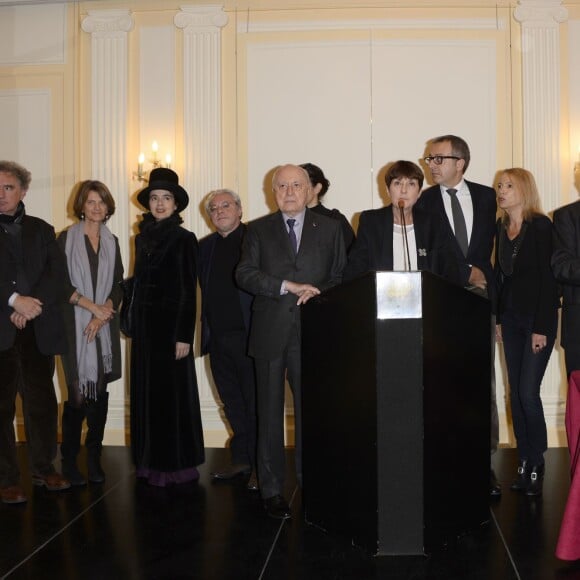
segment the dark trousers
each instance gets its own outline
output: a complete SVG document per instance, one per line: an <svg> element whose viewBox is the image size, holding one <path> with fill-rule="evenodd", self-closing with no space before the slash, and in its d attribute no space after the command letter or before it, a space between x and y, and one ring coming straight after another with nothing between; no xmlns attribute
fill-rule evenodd
<svg viewBox="0 0 580 580"><path fill-rule="evenodd" d="M502 314L501 322L502 334L510 388L510 402L515 436L520 460L527 460L534 465L543 464L543 454L547 447L547 433L540 391L541 382L553 348L555 336L547 336L547 346L538 353L534 353L531 341L533 321L531 316L525 316L511 311ZM554 326L556 323L556 312L554 312Z"/></svg>
<svg viewBox="0 0 580 580"><path fill-rule="evenodd" d="M17 392L21 395L30 463L33 474L47 474L54 471L52 463L56 455L57 445L57 402L52 378L54 371L54 357L41 354L37 347L31 322L22 330L17 332L14 345L0 354L0 487L18 484L20 475L17 462L13 422L15 413L15 401Z"/></svg>
<svg viewBox="0 0 580 580"><path fill-rule="evenodd" d="M253 359L247 356L247 337L245 332L239 331L233 331L218 336L212 335L210 349L210 364L213 377L219 395L224 407L224 413L233 433L230 442L231 455L233 464L246 464L255 465L256 447L256 389Z"/></svg>
<svg viewBox="0 0 580 580"><path fill-rule="evenodd" d="M261 494L264 499L283 493L285 476L284 425L284 410L285 378L287 378L293 393L295 426L295 457L297 478L300 485L302 480L301 443L301 373L300 342L297 333L292 333L289 343L281 356L273 360L255 359L257 384L258 416L258 446L257 459L258 475Z"/></svg>

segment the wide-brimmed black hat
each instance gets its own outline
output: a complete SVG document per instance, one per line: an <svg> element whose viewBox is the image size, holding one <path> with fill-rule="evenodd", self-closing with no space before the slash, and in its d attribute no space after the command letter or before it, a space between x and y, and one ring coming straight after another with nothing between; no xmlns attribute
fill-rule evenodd
<svg viewBox="0 0 580 580"><path fill-rule="evenodd" d="M148 186L139 192L137 196L138 202L145 208L149 209L149 196L151 191L156 190L165 190L171 192L174 196L178 212L183 211L187 206L189 202L189 197L185 189L178 184L178 175L172 169L160 167L152 170L150 174Z"/></svg>

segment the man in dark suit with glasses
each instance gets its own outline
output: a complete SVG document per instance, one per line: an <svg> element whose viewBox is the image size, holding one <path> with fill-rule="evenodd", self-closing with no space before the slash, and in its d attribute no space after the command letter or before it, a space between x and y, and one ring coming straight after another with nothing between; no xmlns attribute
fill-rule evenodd
<svg viewBox="0 0 580 580"><path fill-rule="evenodd" d="M429 140L428 153L424 160L430 171L434 185L423 192L416 206L439 215L454 236L463 285L470 290L494 301L494 280L491 259L493 248L497 207L495 191L490 187L465 180L464 175L470 163L470 152L468 144L460 137L453 135L445 135ZM499 426L495 390L495 374L492 360L491 411L491 453L496 452L499 442ZM501 496L501 488L492 469L490 475L490 496ZM492 331L491 340L496 336ZM495 350L492 346L492 357ZM492 327L496 325L493 319Z"/></svg>

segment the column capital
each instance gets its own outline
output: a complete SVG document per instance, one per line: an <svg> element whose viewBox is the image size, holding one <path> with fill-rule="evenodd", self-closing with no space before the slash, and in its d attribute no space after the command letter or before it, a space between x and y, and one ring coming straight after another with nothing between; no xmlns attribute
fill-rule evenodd
<svg viewBox="0 0 580 580"><path fill-rule="evenodd" d="M518 5L514 12L514 16L517 21L525 25L532 26L555 26L560 23L565 22L568 18L568 10L562 4L562 0L518 0Z"/></svg>
<svg viewBox="0 0 580 580"><path fill-rule="evenodd" d="M134 27L134 22L130 11L123 9L112 9L110 10L89 10L88 15L83 19L81 24L82 30L88 33L106 33L129 32Z"/></svg>
<svg viewBox="0 0 580 580"><path fill-rule="evenodd" d="M205 5L184 5L180 6L181 11L174 18L174 23L177 28L185 29L194 28L192 29L223 28L228 22L228 16L223 9L223 5L217 4L209 4Z"/></svg>

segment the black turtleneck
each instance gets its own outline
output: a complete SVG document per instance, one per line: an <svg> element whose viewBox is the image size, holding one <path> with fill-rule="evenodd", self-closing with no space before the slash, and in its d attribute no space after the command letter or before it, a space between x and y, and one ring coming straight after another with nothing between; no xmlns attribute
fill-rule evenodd
<svg viewBox="0 0 580 580"><path fill-rule="evenodd" d="M238 228L225 237L219 236L216 241L212 256L211 268L209 274L207 295L206 311L209 323L212 329L212 335L222 334L229 331L243 331L245 327L242 314L239 296L234 277L234 272L240 258L242 227Z"/></svg>

